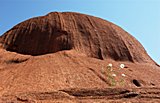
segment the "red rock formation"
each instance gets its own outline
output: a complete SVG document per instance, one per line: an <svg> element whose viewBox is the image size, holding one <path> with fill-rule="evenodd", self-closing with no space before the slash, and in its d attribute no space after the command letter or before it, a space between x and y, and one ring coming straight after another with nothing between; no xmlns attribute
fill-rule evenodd
<svg viewBox="0 0 160 103"><path fill-rule="evenodd" d="M27 20L17 25L0 37L0 61L0 103L13 102L17 103L22 102L32 103L37 102L49 103L58 102L86 102L90 103L95 102L104 102L108 101L119 102L145 102L149 100L159 103L160 93L160 77L159 79L160 69L148 55L140 43L136 39L119 27L107 21L95 17L77 13L59 13L55 12L48 15ZM113 71L109 71L106 66L111 62L113 65ZM126 68L118 69L121 63L125 64ZM111 77L114 72L117 77ZM126 76L122 76L123 72ZM142 62L140 63L133 63L135 62ZM111 86L116 88L110 88ZM28 54L30 55L23 55ZM105 60L98 60L103 59Z"/></svg>
<svg viewBox="0 0 160 103"><path fill-rule="evenodd" d="M120 61L143 62L149 62L153 63L153 62L144 49L140 43L133 37L121 28L105 20L91 16L86 15L77 13L71 13L67 12L63 13L54 12L48 14L45 16L33 18L23 22L15 26L4 34L1 38L1 42L3 46L6 50L11 51L17 52L23 54L36 55L40 55L48 53L52 53L57 52L63 50L68 50L73 49L86 54L88 56L97 58L102 59L112 59Z"/></svg>

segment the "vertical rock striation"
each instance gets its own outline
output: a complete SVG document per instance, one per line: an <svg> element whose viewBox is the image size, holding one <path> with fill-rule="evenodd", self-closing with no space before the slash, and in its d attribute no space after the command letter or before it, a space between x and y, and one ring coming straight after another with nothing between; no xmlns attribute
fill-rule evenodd
<svg viewBox="0 0 160 103"><path fill-rule="evenodd" d="M27 20L15 26L0 37L0 41L2 45L2 47L9 51L11 51L23 54L34 55L41 55L49 53L53 53L64 50L69 50L73 49L77 51L85 54L90 57L101 59L112 59L118 61L142 62L151 63L155 62L150 58L141 44L133 37L128 33L121 28L112 23L102 19L95 17L78 13L63 12L63 13L56 12L52 12L45 16L37 17Z"/></svg>

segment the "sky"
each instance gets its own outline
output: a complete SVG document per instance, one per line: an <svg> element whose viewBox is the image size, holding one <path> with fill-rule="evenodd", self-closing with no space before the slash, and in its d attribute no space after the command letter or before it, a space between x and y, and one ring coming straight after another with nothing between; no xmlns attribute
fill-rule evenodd
<svg viewBox="0 0 160 103"><path fill-rule="evenodd" d="M159 43L160 45L160 0L0 0L0 35L1 35L5 32L10 29L15 25L21 22L33 17L42 16L55 11L64 12L68 11L73 12L78 12L91 15L102 18L106 20L110 21L117 25L121 27L135 37L142 44L149 55L159 64L160 64L160 49L158 45Z"/></svg>

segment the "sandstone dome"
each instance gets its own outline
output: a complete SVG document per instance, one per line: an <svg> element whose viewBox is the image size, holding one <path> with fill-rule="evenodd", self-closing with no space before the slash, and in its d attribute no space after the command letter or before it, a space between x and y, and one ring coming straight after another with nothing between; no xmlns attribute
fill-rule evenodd
<svg viewBox="0 0 160 103"><path fill-rule="evenodd" d="M135 38L118 26L112 23L102 19L95 17L78 13L64 12L63 13L57 12L53 12L44 16L32 18L21 23L15 26L1 36L0 41L2 43L2 47L9 51L11 51L23 54L32 55L36 56L37 55L41 55L49 53L53 53L64 50L69 50L73 49L79 52L83 53L88 56L100 59L112 59L118 61L144 62L153 63L153 61L148 55L143 47Z"/></svg>
<svg viewBox="0 0 160 103"><path fill-rule="evenodd" d="M160 72L160 68L149 56L143 47L135 38L118 26L103 19L83 14L70 12L53 12L44 16L32 18L21 23L9 30L0 37L0 103L40 103L52 103L57 101L57 103L61 102L66 103L81 103L85 102L90 103L95 102L129 102L133 101L144 102L150 100L153 102L160 98L160 77L159 79ZM113 71L108 71L107 65L110 63L113 64ZM120 69L120 64L124 64L126 68ZM113 78L113 73L117 75ZM121 75L125 73L125 77Z"/></svg>

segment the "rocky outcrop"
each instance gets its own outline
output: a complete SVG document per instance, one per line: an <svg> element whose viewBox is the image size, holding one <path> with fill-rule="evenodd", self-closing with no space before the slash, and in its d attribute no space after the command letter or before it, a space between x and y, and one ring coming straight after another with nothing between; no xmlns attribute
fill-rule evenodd
<svg viewBox="0 0 160 103"><path fill-rule="evenodd" d="M95 17L83 14L66 12L62 13L57 12L53 12L46 15L47 16L36 17L23 22L15 26L11 29L2 35L0 40L3 48L9 51L17 52L18 53L32 55L36 56L37 55L41 55L49 53L53 53L64 50L69 50L73 49L79 52L83 53L88 56L101 59L112 59L117 61L121 61L140 62L155 63L148 55L141 44L133 37L128 33L121 28L108 21Z"/></svg>
<svg viewBox="0 0 160 103"><path fill-rule="evenodd" d="M148 101L159 103L160 99L160 69L148 55L141 44L136 39L119 27L109 22L99 18L77 13L62 13L54 12L45 16L33 18L23 22L15 26L0 37L0 103L17 102L35 103L36 102L46 103L61 102L66 102L70 103L75 102L86 102L90 103L95 102L137 102L143 103ZM109 63L114 64L111 71L106 67ZM119 67L122 62L125 66L125 68L121 69ZM42 55L47 54L49 55Z"/></svg>

